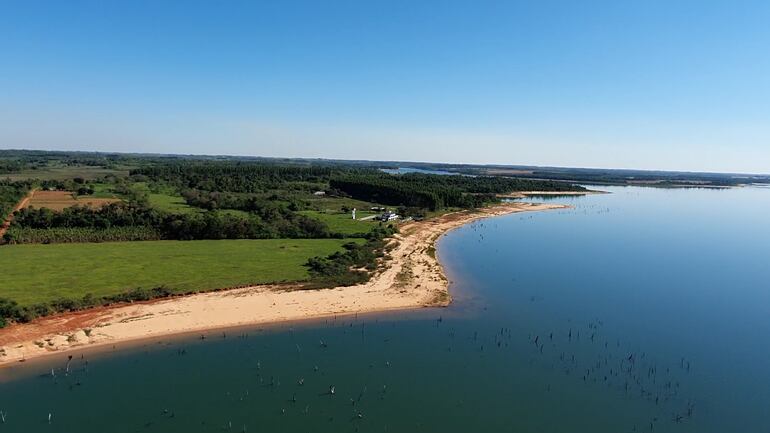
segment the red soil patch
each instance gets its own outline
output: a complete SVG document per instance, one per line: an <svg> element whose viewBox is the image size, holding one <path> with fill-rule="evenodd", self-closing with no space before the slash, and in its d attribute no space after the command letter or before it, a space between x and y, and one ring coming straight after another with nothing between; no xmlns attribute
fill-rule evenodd
<svg viewBox="0 0 770 433"><path fill-rule="evenodd" d="M24 207L47 208L59 211L77 205L87 206L95 208L104 206L108 204L120 201L119 199L106 198L76 197L69 191L36 191Z"/></svg>

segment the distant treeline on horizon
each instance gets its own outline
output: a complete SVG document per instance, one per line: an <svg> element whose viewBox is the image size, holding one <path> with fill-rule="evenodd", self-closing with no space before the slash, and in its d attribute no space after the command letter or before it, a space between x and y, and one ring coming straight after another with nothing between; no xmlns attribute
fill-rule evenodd
<svg viewBox="0 0 770 433"><path fill-rule="evenodd" d="M229 161L321 167L354 167L378 169L411 168L433 171L444 171L461 174L505 176L525 179L550 180L579 183L634 185L647 186L730 186L750 184L770 184L770 174L748 174L647 170L566 167L548 167L524 165L490 165L387 161L322 159L316 158L290 158L218 155L156 154L72 151L14 150L0 150L0 178L5 173L19 172L26 169L32 169L51 160L56 160L69 165L82 165L108 167L142 165L149 163L166 163L176 161Z"/></svg>

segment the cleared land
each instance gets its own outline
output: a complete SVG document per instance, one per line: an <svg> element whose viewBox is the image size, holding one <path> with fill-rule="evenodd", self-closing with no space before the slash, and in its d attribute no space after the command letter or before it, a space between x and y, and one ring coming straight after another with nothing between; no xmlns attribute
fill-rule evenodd
<svg viewBox="0 0 770 433"><path fill-rule="evenodd" d="M0 296L14 300L23 305L47 302L61 298L78 299L89 293L97 297L121 293L136 288L151 288L163 285L175 291L186 292L207 290L253 284L261 284L304 280L308 278L307 269L303 266L310 257L328 255L341 249L342 245L351 240L323 239L270 239L266 240L157 241L80 244L22 245L9 245L0 247L0 262L2 266L2 278L0 282Z"/></svg>
<svg viewBox="0 0 770 433"><path fill-rule="evenodd" d="M75 197L72 192L66 191L35 191L30 199L26 204L26 206L38 208L48 208L54 210L60 210L77 205L93 207L99 207L121 200L110 198L96 198L89 196Z"/></svg>

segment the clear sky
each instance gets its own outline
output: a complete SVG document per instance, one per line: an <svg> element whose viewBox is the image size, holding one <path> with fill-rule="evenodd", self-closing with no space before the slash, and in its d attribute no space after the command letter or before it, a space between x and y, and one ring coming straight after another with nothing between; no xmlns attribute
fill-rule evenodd
<svg viewBox="0 0 770 433"><path fill-rule="evenodd" d="M770 173L770 3L766 1L535 1L467 2L414 0L290 1L72 1L0 0L0 148L215 154L693 170Z"/></svg>

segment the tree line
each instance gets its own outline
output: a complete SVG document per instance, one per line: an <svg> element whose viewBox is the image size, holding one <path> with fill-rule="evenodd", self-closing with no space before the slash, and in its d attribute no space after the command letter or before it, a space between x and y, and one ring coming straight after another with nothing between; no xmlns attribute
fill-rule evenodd
<svg viewBox="0 0 770 433"><path fill-rule="evenodd" d="M237 194L250 193L271 194L271 200L293 201L292 192L310 192L323 189L333 195L346 195L357 199L391 205L437 210L448 207L473 208L495 201L497 194L518 191L567 191L582 190L582 187L562 182L494 176L446 176L416 173L400 175L392 175L373 168L335 165L308 166L242 162L191 162L187 161L143 167L131 171L132 177L169 183L180 189L189 205L208 209L227 208L250 211L263 205L258 196L243 196Z"/></svg>
<svg viewBox="0 0 770 433"><path fill-rule="evenodd" d="M480 176L446 176L414 173L399 175L391 175L383 173L355 173L335 177L330 180L330 187L339 190L356 199L396 206L416 207L437 210L448 207L471 208L479 207L491 202L497 201L497 194L519 191L565 191L584 190L580 186L551 181L543 181L502 177Z"/></svg>
<svg viewBox="0 0 770 433"><path fill-rule="evenodd" d="M26 234L28 238L35 233L28 230L75 229L109 230L118 227L144 227L148 229L143 234L127 230L107 232L107 240L131 240L118 238L123 234L130 239L141 237L180 240L211 239L257 239L280 238L322 238L337 237L323 222L291 211L285 207L277 205L266 208L261 208L258 212L241 215L222 212L208 212L181 214L169 213L138 204L120 202L110 204L98 209L80 206L75 206L59 211L43 208L26 208L16 212L11 228L6 235L5 242L14 243L23 239L15 239L14 235ZM65 241L69 238L76 239L72 232L62 232L62 237L51 237L48 241ZM82 231L83 236L90 236L98 239L99 235L94 232L87 233ZM44 236L41 232L35 236Z"/></svg>
<svg viewBox="0 0 770 433"><path fill-rule="evenodd" d="M132 177L140 179L144 177L150 180L166 182L182 190L196 190L245 193L259 193L284 189L307 191L323 188L332 174L339 169L328 166L300 166L260 163L238 162L207 162L179 162L138 168L130 171Z"/></svg>

